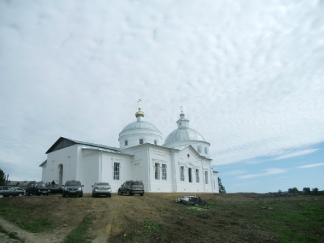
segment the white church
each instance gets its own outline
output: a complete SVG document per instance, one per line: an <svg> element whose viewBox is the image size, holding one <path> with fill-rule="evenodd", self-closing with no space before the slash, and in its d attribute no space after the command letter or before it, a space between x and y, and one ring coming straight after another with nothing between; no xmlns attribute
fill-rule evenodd
<svg viewBox="0 0 324 243"><path fill-rule="evenodd" d="M117 192L121 184L128 180L143 180L145 192L162 192L219 193L218 176L211 166L210 151L209 152L210 143L204 140L203 136L195 130L189 127L189 122L182 110L179 118L177 122L177 128L169 134L163 143L161 132L152 124L144 120L144 113L139 106L138 110L135 114L137 120L127 125L119 134L119 148L79 141L72 139L61 137L47 150L47 159L40 166L42 169L42 182L58 181L59 185L63 184L68 180L79 180L84 186L84 193L90 193L95 182L109 182L112 187L113 192Z"/></svg>

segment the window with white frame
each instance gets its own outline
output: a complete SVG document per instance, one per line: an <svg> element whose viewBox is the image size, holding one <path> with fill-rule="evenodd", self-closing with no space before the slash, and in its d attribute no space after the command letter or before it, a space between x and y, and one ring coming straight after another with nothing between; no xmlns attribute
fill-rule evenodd
<svg viewBox="0 0 324 243"><path fill-rule="evenodd" d="M199 183L199 169L196 169L196 182Z"/></svg>
<svg viewBox="0 0 324 243"><path fill-rule="evenodd" d="M125 140L125 146L128 146L128 140Z"/></svg>
<svg viewBox="0 0 324 243"><path fill-rule="evenodd" d="M154 145L158 145L158 144L157 140L154 140Z"/></svg>
<svg viewBox="0 0 324 243"><path fill-rule="evenodd" d="M158 180L160 179L160 164L159 163L155 163L155 179Z"/></svg>
<svg viewBox="0 0 324 243"><path fill-rule="evenodd" d="M144 139L140 138L142 139L139 139L139 144L143 144L144 143Z"/></svg>
<svg viewBox="0 0 324 243"><path fill-rule="evenodd" d="M208 184L208 171L205 171L205 184Z"/></svg>
<svg viewBox="0 0 324 243"><path fill-rule="evenodd" d="M188 168L188 178L189 182L192 182L192 168Z"/></svg>
<svg viewBox="0 0 324 243"><path fill-rule="evenodd" d="M185 177L184 179L184 166L180 166L180 181L184 181Z"/></svg>
<svg viewBox="0 0 324 243"><path fill-rule="evenodd" d="M166 164L162 164L162 180L167 180L167 165Z"/></svg>
<svg viewBox="0 0 324 243"><path fill-rule="evenodd" d="M205 150L205 154L208 154L208 148L206 147L203 149Z"/></svg>
<svg viewBox="0 0 324 243"><path fill-rule="evenodd" d="M198 153L199 153L203 152L202 151L201 152L202 148L201 146L198 146Z"/></svg>
<svg viewBox="0 0 324 243"><path fill-rule="evenodd" d="M114 166L114 175L113 176L114 180L119 180L120 178L120 163L116 163L115 161Z"/></svg>

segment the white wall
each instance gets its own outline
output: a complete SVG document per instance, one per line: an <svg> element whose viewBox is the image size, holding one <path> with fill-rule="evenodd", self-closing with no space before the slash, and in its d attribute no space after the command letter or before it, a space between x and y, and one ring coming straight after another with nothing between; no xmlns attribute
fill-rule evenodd
<svg viewBox="0 0 324 243"><path fill-rule="evenodd" d="M138 130L134 130L124 131L122 136L118 139L120 143L120 148L122 149L129 148L134 146L139 145L139 140L140 138L144 139L143 144L147 143L154 144L154 140L157 140L158 145L162 145L163 143L162 137L159 132L154 131L149 129L136 129ZM125 140L129 141L127 146L125 146Z"/></svg>
<svg viewBox="0 0 324 243"><path fill-rule="evenodd" d="M112 191L116 192L122 183L128 180L143 180L145 192L209 192L218 191L218 187L217 174L213 174L209 159L199 156L192 147L185 148L181 151L148 144L122 150L132 155L121 154L104 151L98 148L86 149L82 149L82 145L75 145L68 147L49 153L47 158L47 162L43 169L42 179L45 183L54 180L59 180L59 165L63 164L63 184L68 180L80 180L84 187L84 193L91 193L93 183L101 181L110 183L112 187ZM114 180L113 176L114 172L114 162L120 163L120 176L119 180ZM162 180L162 164L167 164L167 180ZM180 181L180 166L184 166L185 181ZM155 179L155 163L159 163L159 179ZM189 182L188 177L189 168L192 168L192 182ZM199 168L199 183L196 182L196 177L195 170ZM208 171L208 184L205 184L205 171ZM217 188L213 188L213 182L215 179L217 183Z"/></svg>
<svg viewBox="0 0 324 243"><path fill-rule="evenodd" d="M210 145L208 142L202 141L179 141L164 145L165 147L172 148L176 147L185 146L191 145L197 152L198 154L198 146L202 147L201 148L201 153L199 153L200 155L208 158L210 157L210 153L209 149ZM205 148L207 148L207 155L205 152Z"/></svg>
<svg viewBox="0 0 324 243"><path fill-rule="evenodd" d="M74 179L78 180L77 175L77 162L78 154L77 156L78 146L80 145L74 145L49 153L47 156L46 172L42 175L42 178L43 182L50 182L53 180L59 180L59 167L58 167L61 163L63 166L63 184L67 181L65 180L70 180Z"/></svg>
<svg viewBox="0 0 324 243"><path fill-rule="evenodd" d="M91 187L94 183L99 181L99 163L101 155L101 152L97 150L83 150L82 153L82 163L78 163L82 165L83 171L82 178L79 179L84 187L83 189L84 193L88 193L92 191L92 187Z"/></svg>

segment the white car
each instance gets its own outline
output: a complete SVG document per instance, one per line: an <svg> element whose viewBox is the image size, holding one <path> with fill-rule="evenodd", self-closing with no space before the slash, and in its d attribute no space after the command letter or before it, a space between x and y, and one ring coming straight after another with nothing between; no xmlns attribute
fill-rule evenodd
<svg viewBox="0 0 324 243"><path fill-rule="evenodd" d="M94 197L102 195L106 196L111 197L112 190L110 184L107 182L97 182L91 187L93 187L92 192L92 197Z"/></svg>

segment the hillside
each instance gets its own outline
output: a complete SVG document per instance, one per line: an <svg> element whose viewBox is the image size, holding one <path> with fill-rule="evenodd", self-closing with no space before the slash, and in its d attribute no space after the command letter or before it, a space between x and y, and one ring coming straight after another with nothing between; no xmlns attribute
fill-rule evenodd
<svg viewBox="0 0 324 243"><path fill-rule="evenodd" d="M270 194L204 194L196 195L209 202L207 207L188 206L173 202L178 198L188 194L164 194L148 193L143 196L119 196L115 194L110 198L93 198L86 194L83 198L63 198L59 195L3 198L0 199L0 217L20 226L20 230L2 220L0 221L1 231L25 242L78 242L78 239L73 241L73 230L81 230L76 234L91 242L229 242L324 242L324 196L278 196ZM33 231L39 233L28 233L22 229ZM35 222L39 222L37 226Z"/></svg>

